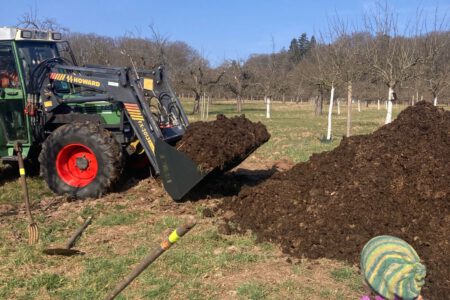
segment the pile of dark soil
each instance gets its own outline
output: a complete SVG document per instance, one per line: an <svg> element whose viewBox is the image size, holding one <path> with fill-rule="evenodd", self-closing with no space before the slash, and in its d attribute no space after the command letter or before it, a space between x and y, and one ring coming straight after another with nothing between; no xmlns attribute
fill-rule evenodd
<svg viewBox="0 0 450 300"><path fill-rule="evenodd" d="M358 263L360 251L365 243L374 236L387 234L403 238L416 249L427 268L427 281L423 291L425 297L432 299L446 299L450 293L450 111L443 111L424 101L400 113L395 121L370 134L343 139L340 145L332 151L313 155L308 162L298 164L288 171L276 174L259 186L243 189L238 196L223 203L222 209L235 212L231 221L237 224L238 231L253 230L260 239L279 243L285 252L297 257L317 258L322 257Z"/></svg>
<svg viewBox="0 0 450 300"><path fill-rule="evenodd" d="M202 121L191 123L183 137L177 144L178 150L185 153L205 171L210 171L216 168L225 171L233 167L242 161L262 144L269 140L270 136L265 126L261 122L254 123L247 119L244 115L228 118L223 115L217 115L216 120L209 122L202 122Z"/></svg>

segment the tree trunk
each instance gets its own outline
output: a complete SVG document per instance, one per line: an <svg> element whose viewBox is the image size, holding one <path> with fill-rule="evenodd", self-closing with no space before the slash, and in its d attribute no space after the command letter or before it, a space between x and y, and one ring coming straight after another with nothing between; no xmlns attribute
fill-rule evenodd
<svg viewBox="0 0 450 300"><path fill-rule="evenodd" d="M434 95L433 105L436 106L437 106L437 100L438 100L436 95L435 97Z"/></svg>
<svg viewBox="0 0 450 300"><path fill-rule="evenodd" d="M237 105L237 112L240 113L242 109L242 103L241 96L238 95L236 99Z"/></svg>
<svg viewBox="0 0 450 300"><path fill-rule="evenodd" d="M357 102L358 112L361 112L361 108L360 101L358 98Z"/></svg>
<svg viewBox="0 0 450 300"><path fill-rule="evenodd" d="M391 123L392 119L393 102L392 102L394 90L392 87L389 87L388 101L387 104L387 112L385 122L385 124L387 124Z"/></svg>
<svg viewBox="0 0 450 300"><path fill-rule="evenodd" d="M323 111L323 90L321 87L319 90L319 95L316 99L315 104L315 115L322 115Z"/></svg>
<svg viewBox="0 0 450 300"><path fill-rule="evenodd" d="M194 95L195 98L194 99L193 114L198 114L200 111L200 94L196 93Z"/></svg>
<svg viewBox="0 0 450 300"><path fill-rule="evenodd" d="M380 110L380 99L378 99L377 102L377 110Z"/></svg>
<svg viewBox="0 0 450 300"><path fill-rule="evenodd" d="M351 117L352 99L352 83L350 82L348 82L348 90L347 109L347 127L346 136L349 137L350 137L351 133Z"/></svg>
<svg viewBox="0 0 450 300"><path fill-rule="evenodd" d="M334 93L335 89L333 84L332 84L330 96L330 101L329 105L328 118L327 135L327 140L330 141L331 139L332 121L332 113L333 107Z"/></svg>
<svg viewBox="0 0 450 300"><path fill-rule="evenodd" d="M337 104L337 114L340 115L340 101L338 97Z"/></svg>

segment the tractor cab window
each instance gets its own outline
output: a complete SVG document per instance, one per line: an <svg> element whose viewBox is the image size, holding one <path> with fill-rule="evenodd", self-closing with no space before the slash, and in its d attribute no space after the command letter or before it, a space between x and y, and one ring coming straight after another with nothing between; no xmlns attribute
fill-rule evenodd
<svg viewBox="0 0 450 300"><path fill-rule="evenodd" d="M20 88L20 83L11 46L0 46L0 89L13 88Z"/></svg>
<svg viewBox="0 0 450 300"><path fill-rule="evenodd" d="M56 43L58 51L60 57L64 59L73 65L77 65L74 54L73 53L69 43L67 41L64 41Z"/></svg>
<svg viewBox="0 0 450 300"><path fill-rule="evenodd" d="M38 65L45 61L49 59L58 57L58 52L55 43L39 42L18 42L18 47L20 62L24 70L25 82L28 83L31 75Z"/></svg>
<svg viewBox="0 0 450 300"><path fill-rule="evenodd" d="M15 62L13 50L11 44L6 44L0 43L0 143L0 147L5 145L5 141L10 142L16 141L27 142L27 137L26 122L23 110L24 110L24 101L22 92L20 88L20 83L17 66Z"/></svg>

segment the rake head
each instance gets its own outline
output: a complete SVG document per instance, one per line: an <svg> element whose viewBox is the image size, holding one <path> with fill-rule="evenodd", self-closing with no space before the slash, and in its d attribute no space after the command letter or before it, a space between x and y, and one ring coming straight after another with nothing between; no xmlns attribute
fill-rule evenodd
<svg viewBox="0 0 450 300"><path fill-rule="evenodd" d="M74 256L72 255L81 255L85 254L84 252L74 249L56 248L51 248L49 249L44 249L43 252L44 254L51 255Z"/></svg>
<svg viewBox="0 0 450 300"><path fill-rule="evenodd" d="M28 244L31 245L37 244L39 240L39 233L38 228L36 223L30 223L28 227Z"/></svg>

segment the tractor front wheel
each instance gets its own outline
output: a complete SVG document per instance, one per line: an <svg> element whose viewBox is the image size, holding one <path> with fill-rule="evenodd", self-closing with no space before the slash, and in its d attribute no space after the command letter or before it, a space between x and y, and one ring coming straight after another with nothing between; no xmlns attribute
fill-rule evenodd
<svg viewBox="0 0 450 300"><path fill-rule="evenodd" d="M116 141L110 132L92 124L75 123L63 125L57 129L44 141L39 158L40 166L40 172L46 181L49 187L57 194L67 194L80 199L91 197L99 197L110 189L113 184L118 180L122 170L122 153L120 144Z"/></svg>

